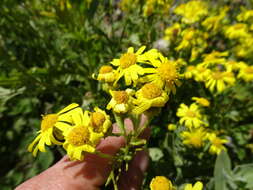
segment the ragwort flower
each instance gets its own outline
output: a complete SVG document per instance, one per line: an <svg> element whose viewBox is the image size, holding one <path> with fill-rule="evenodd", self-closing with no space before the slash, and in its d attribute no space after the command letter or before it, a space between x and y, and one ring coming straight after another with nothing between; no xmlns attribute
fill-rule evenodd
<svg viewBox="0 0 253 190"><path fill-rule="evenodd" d="M102 110L97 107L95 107L94 110L96 112L92 112L90 118L90 124L92 128L93 132L100 133L101 133L105 134L107 131L111 126L110 116L106 114L106 112Z"/></svg>
<svg viewBox="0 0 253 190"><path fill-rule="evenodd" d="M188 3L182 4L177 7L176 8L174 12L177 14L182 16L183 17L182 20L183 22L188 24L192 24L199 21L202 17L208 14L208 9L207 4L203 1L195 0L190 1L186 2Z"/></svg>
<svg viewBox="0 0 253 190"><path fill-rule="evenodd" d="M227 87L232 86L235 82L234 74L232 72L226 71L214 71L209 75L208 76L205 82L206 89L207 88L209 88L211 92L214 92L216 87L217 90L219 94L220 93L226 89Z"/></svg>
<svg viewBox="0 0 253 190"><path fill-rule="evenodd" d="M149 73L140 80L143 82L150 82L154 83L161 88L165 88L166 91L170 93L172 91L175 95L176 91L176 86L178 86L182 83L178 80L180 79L179 68L178 63L175 61L171 61L169 60L161 54L159 54L159 59L155 60L157 61L152 61L152 65L156 68L145 68L145 73Z"/></svg>
<svg viewBox="0 0 253 190"><path fill-rule="evenodd" d="M64 149L66 150L68 155L71 160L83 160L85 152L86 153L94 153L95 151L96 146L99 142L102 137L103 137L103 133L97 133L93 131L93 127L89 125L91 124L89 115L88 111L83 112L81 109L80 111L72 116L73 118L73 126L65 127L63 130L63 135L65 139L65 141L63 144Z"/></svg>
<svg viewBox="0 0 253 190"><path fill-rule="evenodd" d="M112 59L114 60L110 63L113 65L118 67L116 71L118 74L114 83L116 86L116 84L120 78L121 79L123 76L125 80L125 82L127 86L132 84L132 82L135 86L138 80L139 76L144 74L144 70L141 66L136 63L141 62L145 62L145 56L142 56L142 54L146 47L144 46L142 46L135 54L134 52L134 48L132 47L128 48L128 49L127 53L121 55L120 59Z"/></svg>
<svg viewBox="0 0 253 190"><path fill-rule="evenodd" d="M198 181L194 184L194 186L191 185L193 184L187 184L184 189L185 190L202 190L203 189L203 185L202 182Z"/></svg>
<svg viewBox="0 0 253 190"><path fill-rule="evenodd" d="M62 141L61 136L55 127L58 125L69 125L66 123L70 123L73 121L72 120L71 116L76 109L80 109L78 104L74 103L73 103L63 109L57 113L55 114L48 114L44 116L42 116L41 127L41 128L38 132L39 135L35 138L33 142L28 146L28 151L33 153L34 156L36 156L38 151L44 152L46 151L45 146L45 144L49 146L53 144L60 145L62 144Z"/></svg>
<svg viewBox="0 0 253 190"><path fill-rule="evenodd" d="M195 128L199 127L205 123L202 120L202 116L200 112L199 108L196 103L192 103L189 107L183 103L182 103L178 109L177 112L177 116L180 117L179 123L184 125L189 128L195 127Z"/></svg>
<svg viewBox="0 0 253 190"><path fill-rule="evenodd" d="M132 100L133 100L132 96L134 92L132 89L127 89L124 91L110 91L112 98L108 104L106 108L106 109L110 110L111 108L114 112L119 113L124 113L128 112L128 111L132 104Z"/></svg>
<svg viewBox="0 0 253 190"><path fill-rule="evenodd" d="M205 107L209 107L210 103L206 98L200 97L192 97L192 100L195 100L196 103Z"/></svg>
<svg viewBox="0 0 253 190"><path fill-rule="evenodd" d="M253 81L253 66L250 66L245 64L242 68L241 66L239 73L237 77L240 78L241 78L247 82Z"/></svg>
<svg viewBox="0 0 253 190"><path fill-rule="evenodd" d="M163 176L157 176L151 180L150 187L151 190L172 190L174 189L171 181L165 177Z"/></svg>
<svg viewBox="0 0 253 190"><path fill-rule="evenodd" d="M222 145L229 142L228 141L227 139L224 139L217 137L215 133L211 133L207 135L208 140L212 143L211 144L209 151L212 154L216 154L218 155L223 149L225 152L226 148Z"/></svg>
<svg viewBox="0 0 253 190"><path fill-rule="evenodd" d="M206 138L206 133L203 127L201 127L188 131L184 131L180 134L181 136L184 140L183 139L183 144L184 144L195 147L195 148L199 148L203 146L204 142L204 141Z"/></svg>
<svg viewBox="0 0 253 190"><path fill-rule="evenodd" d="M132 113L139 115L140 114L152 107L163 107L168 100L169 98L166 92L164 91L158 86L154 83L146 83L138 92L137 90L136 95L137 99L134 99L133 102L136 106L133 108Z"/></svg>
<svg viewBox="0 0 253 190"><path fill-rule="evenodd" d="M114 82L116 78L116 73L115 69L114 71L112 67L108 65L105 65L100 68L100 69L97 77L96 78L94 74L93 77L94 78L100 81L104 81L110 83Z"/></svg>

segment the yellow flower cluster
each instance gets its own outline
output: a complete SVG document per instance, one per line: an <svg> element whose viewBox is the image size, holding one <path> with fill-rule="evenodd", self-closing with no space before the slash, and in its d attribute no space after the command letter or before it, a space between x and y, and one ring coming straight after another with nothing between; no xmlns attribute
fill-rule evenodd
<svg viewBox="0 0 253 190"><path fill-rule="evenodd" d="M112 66L102 66L99 71L98 75L93 75L94 78L107 84L109 93L112 97L110 102L108 104L106 108L120 114L128 113L138 115L139 115L153 108L162 108L169 99L169 93L176 93L176 87L181 84L180 80L181 76L179 72L180 68L180 61L169 60L161 54L158 50L154 49L144 52L146 47L143 46L135 52L132 47L128 48L127 52L121 55L119 59L114 59L111 63ZM123 89L125 90L118 90Z"/></svg>
<svg viewBox="0 0 253 190"><path fill-rule="evenodd" d="M183 4L179 5L175 10L175 14L180 15L183 17L182 20L182 22L189 24L192 24L198 21L204 16L208 14L207 4L203 1L197 0L193 0Z"/></svg>
<svg viewBox="0 0 253 190"><path fill-rule="evenodd" d="M162 14L168 14L172 3L173 3L173 0L145 0L142 9L142 13L144 17L147 17L155 13ZM119 4L120 8L125 12L130 12L136 9L136 5L140 3L140 1L138 0L121 0Z"/></svg>
<svg viewBox="0 0 253 190"><path fill-rule="evenodd" d="M211 92L216 92L220 93L231 86L235 85L236 79L242 79L246 82L249 82L253 80L252 75L253 77L253 67L241 61L237 62L237 61L227 59L228 52L222 52L214 51L210 53L203 55L203 61L195 66L191 65L186 67L184 75L187 80L192 78L198 82L204 82L206 88L210 89Z"/></svg>
<svg viewBox="0 0 253 190"><path fill-rule="evenodd" d="M251 63L246 63L244 58L252 57L253 51L253 27L252 22L253 14L253 10L243 9L237 16L237 22L230 23L229 17L230 11L227 6L212 9L212 7L207 1L192 0L178 5L174 10L174 14L182 16L177 22L173 23L165 29L165 34L164 39L169 41L170 47L178 53L177 59L183 58L188 60L185 69L184 75L186 79L193 79L198 82L203 82L210 91L214 93L216 92L221 93L230 87L234 86L237 81L242 79L246 82L252 82L253 71ZM225 40L229 42L221 41L215 42L214 39L221 38L222 35ZM226 48L227 43L230 47Z"/></svg>
<svg viewBox="0 0 253 190"><path fill-rule="evenodd" d="M52 145L62 145L71 160L83 160L85 153L94 153L96 150L96 146L99 142L104 136L107 132L111 125L110 117L106 113L106 112L96 107L94 110L94 112L84 111L80 108L78 104L73 103L63 109L59 112L55 114L50 114L43 116L41 124L41 130L38 132L39 134L29 146L27 151L32 152L35 157L38 151L46 152L45 145L51 146Z"/></svg>
<svg viewBox="0 0 253 190"><path fill-rule="evenodd" d="M222 150L226 150L226 149L223 144L228 143L228 140L223 138L217 137L216 133L208 128L209 125L207 121L207 116L206 116L202 113L203 109L203 107L208 107L210 106L210 102L206 99L202 97L194 97L192 98L195 102L188 106L184 104L181 104L177 111L177 115L180 119L179 124L184 126L186 127L180 134L184 144L191 147L200 148L204 146L207 141L209 141L211 145L208 151L212 154L219 154Z"/></svg>
<svg viewBox="0 0 253 190"><path fill-rule="evenodd" d="M151 180L150 187L151 190L173 190L177 189L176 187L172 185L172 183L169 179L164 176L157 176ZM203 188L203 183L199 181L198 181L193 185L191 184L187 184L184 186L184 190L202 190Z"/></svg>

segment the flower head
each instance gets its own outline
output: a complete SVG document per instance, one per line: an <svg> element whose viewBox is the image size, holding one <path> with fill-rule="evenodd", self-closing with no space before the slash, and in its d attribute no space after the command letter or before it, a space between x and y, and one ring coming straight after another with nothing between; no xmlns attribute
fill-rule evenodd
<svg viewBox="0 0 253 190"><path fill-rule="evenodd" d="M111 125L112 124L110 120L110 116L106 114L106 112L102 110L97 107L95 107L94 110L96 112L92 112L90 118L90 124L92 128L93 132L100 133L101 133L105 134Z"/></svg>
<svg viewBox="0 0 253 190"><path fill-rule="evenodd" d="M184 124L186 127L190 128L195 127L195 128L199 127L205 123L202 120L202 115L200 113L199 107L194 103L189 106L189 107L186 105L182 103L178 109L177 112L177 116L180 117L180 121L179 119L180 124Z"/></svg>
<svg viewBox="0 0 253 190"><path fill-rule="evenodd" d="M197 104L201 105L205 107L209 107L210 103L206 98L200 97L192 97L192 100L195 100Z"/></svg>
<svg viewBox="0 0 253 190"><path fill-rule="evenodd" d="M144 74L144 70L143 69L138 63L145 62L145 56L142 55L144 50L145 50L145 46L143 46L136 52L133 51L135 50L131 47L127 49L129 50L125 53L121 55L120 59L115 59L110 63L118 68L117 69L116 71L117 73L116 79L114 83L116 85L117 82L124 76L125 82L127 86L132 84L136 85L139 77L139 75L143 75Z"/></svg>
<svg viewBox="0 0 253 190"><path fill-rule="evenodd" d="M184 189L185 190L202 190L203 189L203 185L202 182L199 181L195 183L193 187L192 184L187 184Z"/></svg>
<svg viewBox="0 0 253 190"><path fill-rule="evenodd" d="M99 142L102 137L103 137L103 133L98 133L93 131L94 128L91 126L91 119L90 119L88 111L83 112L81 109L80 111L72 116L73 118L73 126L66 127L63 132L63 134L65 141L63 144L64 149L66 150L68 155L71 160L83 160L84 156L84 153L94 153L95 151L96 146Z"/></svg>
<svg viewBox="0 0 253 190"><path fill-rule="evenodd" d="M150 189L153 190L173 190L173 186L171 181L170 180L163 176L155 176L157 177L153 178L150 184Z"/></svg>
<svg viewBox="0 0 253 190"><path fill-rule="evenodd" d="M134 92L134 91L130 89L126 89L125 91L110 91L112 98L108 104L106 108L109 109L107 110L113 109L114 112L119 113L124 113L128 112L129 109L132 104L132 100L133 100L132 96Z"/></svg>
<svg viewBox="0 0 253 190"><path fill-rule="evenodd" d="M50 114L43 116L42 115L41 128L38 132L38 135L34 140L28 147L28 151L33 153L34 156L36 156L38 151L44 152L46 151L45 146L46 145L50 146L50 145L54 144L58 144L58 145L62 144L62 140L63 140L61 136L58 132L56 128L57 125L69 125L66 123L71 123L72 121L71 115L77 110L80 109L78 104L73 103L63 109L59 112L55 114Z"/></svg>
<svg viewBox="0 0 253 190"><path fill-rule="evenodd" d="M249 36L248 29L247 25L243 23L239 23L235 24L224 29L225 31L225 35L230 39L238 39L243 38L243 39L248 37Z"/></svg>
<svg viewBox="0 0 253 190"><path fill-rule="evenodd" d="M155 68L145 68L145 73L149 73L140 80L143 82L151 82L155 84L161 88L165 88L166 91L175 93L176 91L176 86L178 86L182 83L179 80L180 78L178 62L169 60L161 54L159 54L159 59L156 60L151 62L154 67Z"/></svg>
<svg viewBox="0 0 253 190"><path fill-rule="evenodd" d="M112 67L108 65L105 65L101 67L97 76L96 78L94 74L93 73L93 78L94 78L100 81L104 81L110 83L114 82L116 78L116 72Z"/></svg>
<svg viewBox="0 0 253 190"><path fill-rule="evenodd" d="M241 78L247 82L253 81L253 66L250 66L245 64L242 68L241 66L239 73L237 77L240 78Z"/></svg>
<svg viewBox="0 0 253 190"><path fill-rule="evenodd" d="M204 142L204 141L206 138L206 133L204 129L205 128L200 127L195 129L194 129L190 131L184 131L180 134L183 139L184 139L183 142L184 144L195 147L195 148L199 148L203 146Z"/></svg>
<svg viewBox="0 0 253 190"><path fill-rule="evenodd" d="M133 102L136 106L134 107L132 111L133 113L138 115L142 113L152 107L163 107L168 100L169 98L166 92L162 90L159 86L154 83L146 83L138 92L137 90L136 95L137 99L134 99Z"/></svg>
<svg viewBox="0 0 253 190"><path fill-rule="evenodd" d="M226 150L226 148L222 145L229 142L228 141L227 139L224 139L217 137L215 133L211 133L207 135L208 140L211 142L211 146L209 150L210 153L213 154L219 154L222 150Z"/></svg>
<svg viewBox="0 0 253 190"><path fill-rule="evenodd" d="M174 12L177 14L183 16L182 21L188 24L191 24L197 22L204 16L208 14L208 10L207 5L204 1L195 0L191 0L184 4L179 5L175 10Z"/></svg>
<svg viewBox="0 0 253 190"><path fill-rule="evenodd" d="M210 91L214 92L215 88L216 88L219 93L223 91L228 87L233 85L235 82L234 74L232 72L226 71L212 71L208 76L205 82L205 86L210 89Z"/></svg>

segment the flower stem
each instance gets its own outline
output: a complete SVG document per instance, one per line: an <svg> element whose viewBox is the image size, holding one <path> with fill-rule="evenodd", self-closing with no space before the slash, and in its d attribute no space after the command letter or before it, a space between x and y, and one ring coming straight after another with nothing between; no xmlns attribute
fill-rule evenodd
<svg viewBox="0 0 253 190"><path fill-rule="evenodd" d="M115 113L114 112L114 116L117 124L123 136L126 138L127 136L124 124L123 120L121 116Z"/></svg>

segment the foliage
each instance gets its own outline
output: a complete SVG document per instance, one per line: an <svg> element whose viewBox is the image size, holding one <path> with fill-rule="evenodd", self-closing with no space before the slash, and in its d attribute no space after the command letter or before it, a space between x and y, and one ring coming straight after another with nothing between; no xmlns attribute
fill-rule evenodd
<svg viewBox="0 0 253 190"><path fill-rule="evenodd" d="M104 108L110 96L103 91L103 86L93 79L92 75L101 65L109 63L116 58L129 47L134 46L136 50L142 45L146 45L148 49L157 48L170 60L179 61L182 85L176 89L176 94L171 94L168 102L159 115L152 122L152 135L148 143L148 147L150 151L151 163L144 182L143 189L149 189L149 183L153 177L162 175L171 179L172 183L180 189L184 188L184 183L194 183L198 180L202 181L206 189L252 189L252 140L253 86L252 79L243 73L243 69L252 65L253 56L252 7L252 2L247 0L215 1L205 1L208 11L204 11L206 5L195 6L193 17L189 11L179 11L193 6L182 6L185 1L161 1L157 1L129 0L116 1L110 0L99 1L93 0L54 0L50 1L38 0L2 0L0 7L0 117L1 122L0 137L0 168L0 189L6 190L12 189L23 181L39 173L53 164L64 154L63 150L56 147L34 158L27 151L27 146L31 142L40 126L40 114L53 113L72 102L78 102L84 109L96 106ZM205 97L210 103L209 107L199 106L203 122L207 123L208 133L214 133L220 138L228 141L223 145L226 150L218 154L210 154L209 150L212 144L209 136L204 139L199 149L185 142L182 133L190 130L177 114L178 109L182 103L188 106L196 102L191 97ZM233 73L232 80L226 79L223 85L212 88L210 75L217 67ZM198 70L202 63L206 67L207 73ZM168 123L176 126L173 131L167 129ZM236 68L229 66L229 62L235 62ZM194 66L195 70L191 74L189 66ZM222 53L217 56L213 52Z"/></svg>

